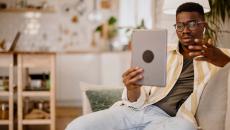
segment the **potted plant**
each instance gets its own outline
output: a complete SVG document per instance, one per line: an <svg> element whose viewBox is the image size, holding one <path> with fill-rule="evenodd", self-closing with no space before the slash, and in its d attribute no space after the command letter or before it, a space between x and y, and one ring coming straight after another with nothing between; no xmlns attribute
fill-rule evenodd
<svg viewBox="0 0 230 130"><path fill-rule="evenodd" d="M206 32L206 36L213 39L215 42L215 44L218 39L218 35L223 32L228 33L229 33L228 31L224 30L222 30L222 26L226 21L226 20L230 18L230 2L227 0L209 0L209 4L210 4L211 11L205 15L206 19L207 19L209 26L209 27Z"/></svg>
<svg viewBox="0 0 230 130"><path fill-rule="evenodd" d="M107 21L108 28L107 32L108 36L108 40L110 40L114 38L117 34L117 28L116 23L117 25L117 19L113 16L111 16ZM95 32L100 32L102 36L103 26L104 25L100 25L96 27Z"/></svg>
<svg viewBox="0 0 230 130"><path fill-rule="evenodd" d="M100 44L100 49L103 51L111 51L112 49L112 43L115 38L116 38L118 31L117 22L117 18L113 16L112 16L104 23L103 23L96 27L95 31L94 29L94 34L97 33L101 34L100 35L100 39L103 39L105 44L100 43L101 45ZM94 38L93 41L95 40ZM94 46L96 46L95 44Z"/></svg>

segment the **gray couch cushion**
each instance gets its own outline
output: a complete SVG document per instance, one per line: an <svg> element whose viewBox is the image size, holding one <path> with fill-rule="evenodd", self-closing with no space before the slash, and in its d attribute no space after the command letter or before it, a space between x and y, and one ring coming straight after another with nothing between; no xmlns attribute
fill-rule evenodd
<svg viewBox="0 0 230 130"><path fill-rule="evenodd" d="M121 98L121 97L123 89L119 88L120 89L114 89L108 90L110 89L100 90L88 90L87 89L86 94L89 100L90 104L91 107L93 112L106 109L113 105L116 102L122 99Z"/></svg>
<svg viewBox="0 0 230 130"><path fill-rule="evenodd" d="M227 104L227 96L228 76L230 65L230 63L223 68L221 69L220 70L216 75L211 78L203 92L201 97L199 105L197 110L196 117L199 125L201 126L202 130L226 130L228 129L225 129L225 125L226 112Z"/></svg>

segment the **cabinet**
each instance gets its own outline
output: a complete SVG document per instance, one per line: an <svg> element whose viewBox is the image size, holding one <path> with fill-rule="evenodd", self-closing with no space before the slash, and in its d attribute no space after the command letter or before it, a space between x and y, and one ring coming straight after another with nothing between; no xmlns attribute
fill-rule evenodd
<svg viewBox="0 0 230 130"><path fill-rule="evenodd" d="M55 88L56 84L55 83L55 54L53 53L18 53L17 56L18 63L17 68L18 85L17 92L18 90L17 100L17 104L18 112L17 110L18 118L18 130L23 130L24 126L37 125L48 125L50 126L50 130L55 130ZM49 109L47 113L49 117L31 118L26 118L29 113L25 113L25 108L27 107L25 102L28 98L31 101L35 101L39 99L40 100L48 101ZM39 69L49 74L48 78L49 77L48 85L47 89L36 90L30 89L32 90L27 90L28 86L31 87L31 81L30 76L34 74L34 70L36 70Z"/></svg>
<svg viewBox="0 0 230 130"><path fill-rule="evenodd" d="M5 87L5 89L1 89L0 92L0 126L7 126L8 128L8 130L13 130L14 115L13 112L14 107L13 90L14 72L13 54L11 53L0 53L0 72L5 72L0 74L1 79L0 84L1 87ZM3 102L4 100L4 104Z"/></svg>

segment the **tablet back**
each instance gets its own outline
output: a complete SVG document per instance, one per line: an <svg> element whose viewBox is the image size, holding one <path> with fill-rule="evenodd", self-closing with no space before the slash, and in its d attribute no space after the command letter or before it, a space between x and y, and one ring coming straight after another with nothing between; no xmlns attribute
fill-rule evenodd
<svg viewBox="0 0 230 130"><path fill-rule="evenodd" d="M166 76L167 56L167 30L137 30L133 32L132 39L132 66L138 66L143 68L144 70L144 79L137 83L141 85L154 86L165 86L166 84Z"/></svg>

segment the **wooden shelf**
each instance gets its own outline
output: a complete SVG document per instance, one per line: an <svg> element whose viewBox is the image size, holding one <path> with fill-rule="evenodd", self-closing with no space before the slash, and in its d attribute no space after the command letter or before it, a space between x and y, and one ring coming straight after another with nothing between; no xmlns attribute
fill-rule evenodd
<svg viewBox="0 0 230 130"><path fill-rule="evenodd" d="M51 120L49 119L37 119L31 120L33 119L29 120L23 120L22 123L24 125L40 125L47 124L51 124Z"/></svg>
<svg viewBox="0 0 230 130"><path fill-rule="evenodd" d="M4 9L0 10L0 12L9 12L18 13L33 12L47 13L51 13L55 12L53 8L42 9L28 8L7 8L9 9Z"/></svg>
<svg viewBox="0 0 230 130"><path fill-rule="evenodd" d="M0 125L9 125L10 121L8 120L0 120Z"/></svg>
<svg viewBox="0 0 230 130"><path fill-rule="evenodd" d="M14 59L14 55L13 53L9 53L1 52L0 55L0 67L3 67L7 69L8 71L9 83L9 87L8 85L9 90L7 91L5 91L1 90L0 93L1 99L3 95L3 97L7 97L7 101L9 108L9 119L7 120L0 120L0 125L8 125L8 130L12 130L14 129L13 124L14 118L13 120L14 116L14 98L13 91L14 93L13 86L13 82L15 81L14 76L15 76L14 69L14 63L15 63Z"/></svg>
<svg viewBox="0 0 230 130"><path fill-rule="evenodd" d="M0 96L9 96L10 95L9 91L0 91Z"/></svg>
<svg viewBox="0 0 230 130"><path fill-rule="evenodd" d="M56 70L55 66L56 60L55 62L56 57L55 53L45 53L47 54L41 53L11 53L1 52L0 55L0 67L4 67L8 69L9 83L9 91L0 91L0 97L6 96L8 100L9 106L9 120L0 120L0 125L8 125L8 130L14 130L14 105L14 90L15 74L17 74L17 114L18 130L23 130L23 125L50 125L50 130L55 130L55 97L55 88L56 84L55 80ZM23 104L24 97L48 97L48 98L50 109L49 108L50 114L50 119L45 119L27 120L23 119L23 114L24 102ZM49 91L24 91L24 87L22 86L26 86L26 82L28 77L29 77L28 73L25 71L32 68L46 69L49 71L50 75L50 86ZM15 62L16 60L17 62L17 72L14 72ZM14 10L7 10L10 11L16 11ZM18 10L22 12L24 11L22 10ZM35 11L37 10L33 10L31 11ZM13 59L17 58L17 60Z"/></svg>
<svg viewBox="0 0 230 130"><path fill-rule="evenodd" d="M23 91L22 94L23 97L49 97L50 96L50 92L48 91Z"/></svg>
<svg viewBox="0 0 230 130"><path fill-rule="evenodd" d="M17 89L18 91L17 97L18 117L18 130L23 130L23 125L42 125L47 124L45 125L50 125L50 130L55 130L55 88L56 84L55 79L55 70L56 72L55 63L56 55L53 53L30 53L26 52L28 53L17 53L17 63L18 85ZM31 97L29 98L36 97L46 97L49 102L50 119L24 119L23 109L25 104L23 103L24 97ZM40 91L27 91L23 89L26 85L28 81L29 75L29 69L41 69L49 72L50 77L49 78L50 86L49 91L44 91L46 90Z"/></svg>
<svg viewBox="0 0 230 130"><path fill-rule="evenodd" d="M13 54L5 53L0 53L0 67L9 67L13 65Z"/></svg>
<svg viewBox="0 0 230 130"><path fill-rule="evenodd" d="M30 53L26 53L24 54L20 54L20 55L22 59L22 63L19 63L19 67L21 65L25 68L46 68L50 70L51 68L52 61L52 57L56 56L54 55L56 54L44 54L40 55L42 54Z"/></svg>

